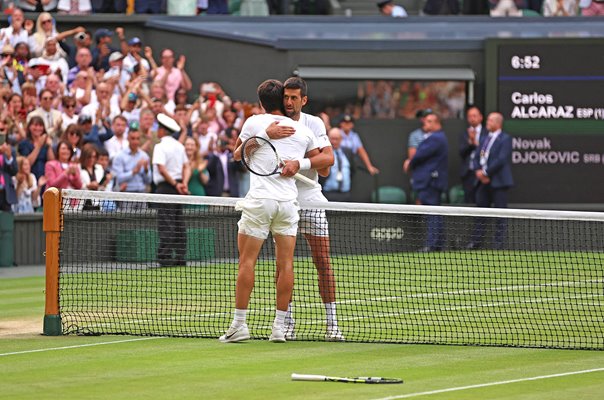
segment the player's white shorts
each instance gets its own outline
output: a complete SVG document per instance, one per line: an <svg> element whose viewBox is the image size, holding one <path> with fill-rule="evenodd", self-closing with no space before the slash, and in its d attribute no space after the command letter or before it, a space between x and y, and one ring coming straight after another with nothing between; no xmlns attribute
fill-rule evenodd
<svg viewBox="0 0 604 400"><path fill-rule="evenodd" d="M326 217L325 210L315 209L304 209L300 211L299 233L322 237L328 237L329 235L328 222ZM329 202L320 191L314 191L307 193L299 191L298 198L299 201L312 202Z"/></svg>
<svg viewBox="0 0 604 400"><path fill-rule="evenodd" d="M297 200L285 201L280 201L269 199L260 199L246 198L236 203L236 210L242 211L242 215L238 223L239 233L261 239L267 239L269 231L274 235L291 236L296 236L298 228L299 214L299 206Z"/></svg>

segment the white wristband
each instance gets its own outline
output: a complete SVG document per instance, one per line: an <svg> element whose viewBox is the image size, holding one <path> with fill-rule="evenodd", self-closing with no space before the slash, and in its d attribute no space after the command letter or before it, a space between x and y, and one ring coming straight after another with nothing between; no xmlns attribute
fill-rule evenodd
<svg viewBox="0 0 604 400"><path fill-rule="evenodd" d="M311 163L310 159L306 158L304 158L299 160L298 159L300 167L300 171L304 171L312 169L311 168Z"/></svg>
<svg viewBox="0 0 604 400"><path fill-rule="evenodd" d="M266 140L269 140L270 138L267 133L266 131L263 131L259 132L256 136Z"/></svg>

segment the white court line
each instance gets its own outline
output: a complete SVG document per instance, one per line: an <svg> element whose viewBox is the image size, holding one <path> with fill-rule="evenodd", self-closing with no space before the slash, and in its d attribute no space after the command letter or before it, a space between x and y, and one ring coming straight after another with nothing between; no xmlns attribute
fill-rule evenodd
<svg viewBox="0 0 604 400"><path fill-rule="evenodd" d="M162 339L166 337L147 337L145 338L141 338L103 342L87 344L69 346L61 347L50 348L30 350L14 352L6 353L0 353L0 357L4 356L24 354L40 352L52 351L79 348L96 346L112 344L139 341L159 339Z"/></svg>
<svg viewBox="0 0 604 400"><path fill-rule="evenodd" d="M486 383L466 386L442 389L430 391L413 393L403 395L399 395L376 399L374 400L392 400L410 398L457 391L479 388L523 382L528 381L533 381L560 377L604 371L604 368L597 368L593 369L576 371L549 375L545 375L511 380Z"/></svg>

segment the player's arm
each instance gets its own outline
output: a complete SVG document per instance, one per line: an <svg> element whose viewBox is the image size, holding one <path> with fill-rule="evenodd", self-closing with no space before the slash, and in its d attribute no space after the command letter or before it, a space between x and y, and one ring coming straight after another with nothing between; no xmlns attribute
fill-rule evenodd
<svg viewBox="0 0 604 400"><path fill-rule="evenodd" d="M238 137L235 146L235 150L233 154L233 159L236 161L241 161L242 157L242 142L240 137Z"/></svg>
<svg viewBox="0 0 604 400"><path fill-rule="evenodd" d="M311 162L311 168L316 169L319 175L324 177L328 176L330 171L330 167L334 164L334 158L333 149L331 146L327 146L320 149L319 153L314 156L309 157Z"/></svg>

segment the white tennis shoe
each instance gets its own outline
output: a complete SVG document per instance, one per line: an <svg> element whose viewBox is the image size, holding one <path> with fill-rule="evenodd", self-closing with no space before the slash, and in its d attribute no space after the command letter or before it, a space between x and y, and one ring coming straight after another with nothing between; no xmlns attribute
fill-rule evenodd
<svg viewBox="0 0 604 400"><path fill-rule="evenodd" d="M343 334L339 329L337 326L328 326L327 329L325 337L326 342L327 341L335 341L344 342L345 338Z"/></svg>
<svg viewBox="0 0 604 400"><path fill-rule="evenodd" d="M295 327L295 323L292 319L290 322L286 322L285 326L284 327L284 333L286 340L290 341L295 340L296 340Z"/></svg>
<svg viewBox="0 0 604 400"><path fill-rule="evenodd" d="M275 325L273 325L272 330L272 332L270 336L269 341L276 343L282 343L286 342L286 337L283 328L279 326Z"/></svg>
<svg viewBox="0 0 604 400"><path fill-rule="evenodd" d="M223 343L232 343L250 339L249 329L245 323L237 327L231 326L224 335L219 338L219 341Z"/></svg>

